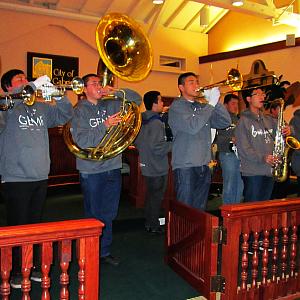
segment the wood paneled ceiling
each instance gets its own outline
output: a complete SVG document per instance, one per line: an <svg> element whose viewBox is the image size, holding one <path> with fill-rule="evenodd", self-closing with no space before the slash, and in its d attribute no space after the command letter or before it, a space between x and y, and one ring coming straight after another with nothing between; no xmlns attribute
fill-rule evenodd
<svg viewBox="0 0 300 300"><path fill-rule="evenodd" d="M244 0L244 5L240 7L233 7L231 0L165 0L163 4L157 5L152 3L152 0L0 0L0 8L21 11L57 16L96 22L104 15L110 12L118 12L126 14L147 26L149 35L159 25L167 27L196 32L207 33L230 11L235 11L260 17L268 20L276 24L284 24L292 26L300 26L300 16L299 14L300 0Z"/></svg>

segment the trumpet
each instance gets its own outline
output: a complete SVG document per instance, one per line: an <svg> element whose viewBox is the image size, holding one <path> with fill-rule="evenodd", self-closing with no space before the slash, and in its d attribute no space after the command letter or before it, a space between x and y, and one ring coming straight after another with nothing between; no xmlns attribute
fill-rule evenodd
<svg viewBox="0 0 300 300"><path fill-rule="evenodd" d="M0 104L0 111L6 111L13 108L15 103L15 101L13 100L20 99L27 105L32 105L35 98L35 92L33 88L29 85L26 85L20 93L9 94L3 95L5 96L0 96L0 102L4 101L4 104Z"/></svg>
<svg viewBox="0 0 300 300"><path fill-rule="evenodd" d="M35 91L30 85L26 85L20 93L11 94L7 94L3 96L0 96L0 102L4 102L4 104L0 104L0 111L6 111L13 108L15 103L14 99L21 99L26 106L31 106L35 103L38 98L42 98L45 101L51 101L53 97L63 97L67 89L72 89L73 92L78 95L82 93L84 89L84 84L83 80L79 77L74 77L70 85L65 85L44 85Z"/></svg>
<svg viewBox="0 0 300 300"><path fill-rule="evenodd" d="M51 101L53 97L63 97L65 94L67 89L71 89L74 93L78 95L83 93L84 88L84 84L83 80L79 77L75 76L77 77L74 77L71 83L72 84L58 85L44 85L38 89L35 93L36 98L37 97L42 98L46 101ZM35 98L32 103L33 104L29 103L31 104L25 103L28 105L33 105Z"/></svg>

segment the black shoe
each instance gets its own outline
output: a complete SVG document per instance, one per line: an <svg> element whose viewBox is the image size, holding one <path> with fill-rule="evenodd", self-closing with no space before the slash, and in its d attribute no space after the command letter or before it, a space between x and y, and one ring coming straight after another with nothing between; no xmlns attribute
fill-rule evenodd
<svg viewBox="0 0 300 300"><path fill-rule="evenodd" d="M151 234L154 235L161 235L163 234L163 230L159 227L155 229L150 228L146 228L146 231Z"/></svg>
<svg viewBox="0 0 300 300"><path fill-rule="evenodd" d="M116 258L111 255L107 255L109 256L101 257L101 263L108 264L114 266L118 266L120 263L120 261Z"/></svg>
<svg viewBox="0 0 300 300"><path fill-rule="evenodd" d="M21 289L22 278L22 274L16 274L18 275L13 275L11 278L10 283L11 287L15 289Z"/></svg>
<svg viewBox="0 0 300 300"><path fill-rule="evenodd" d="M42 275L41 271L38 271L40 270L34 268L32 271L30 279L33 281L38 282L42 282Z"/></svg>

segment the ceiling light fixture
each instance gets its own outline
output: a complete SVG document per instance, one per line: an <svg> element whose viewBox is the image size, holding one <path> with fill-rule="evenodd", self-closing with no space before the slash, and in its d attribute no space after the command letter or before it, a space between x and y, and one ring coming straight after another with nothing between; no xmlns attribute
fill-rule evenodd
<svg viewBox="0 0 300 300"><path fill-rule="evenodd" d="M164 2L164 0L153 0L153 4L163 4Z"/></svg>
<svg viewBox="0 0 300 300"><path fill-rule="evenodd" d="M234 6L239 7L244 5L244 1L242 0L232 0L231 4Z"/></svg>

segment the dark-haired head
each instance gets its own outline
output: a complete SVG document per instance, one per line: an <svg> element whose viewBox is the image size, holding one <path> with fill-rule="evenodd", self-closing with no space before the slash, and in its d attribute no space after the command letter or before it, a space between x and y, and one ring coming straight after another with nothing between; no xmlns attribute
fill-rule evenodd
<svg viewBox="0 0 300 300"><path fill-rule="evenodd" d="M86 87L88 82L91 77L98 77L98 78L100 77L96 74L90 73L85 75L82 77L83 83L84 81L84 86Z"/></svg>
<svg viewBox="0 0 300 300"><path fill-rule="evenodd" d="M226 96L224 98L224 104L227 104L233 99L239 100L239 97L237 95L230 93L231 94L226 94Z"/></svg>
<svg viewBox="0 0 300 300"><path fill-rule="evenodd" d="M22 70L16 69L11 69L2 75L1 80L1 87L3 90L3 91L7 92L9 87L13 86L12 85L11 83L14 76L21 74L25 74L24 73Z"/></svg>
<svg viewBox="0 0 300 300"><path fill-rule="evenodd" d="M158 104L158 97L160 94L160 92L156 91L148 91L148 92L144 94L143 100L146 110L152 110L152 107L154 103Z"/></svg>
<svg viewBox="0 0 300 300"><path fill-rule="evenodd" d="M259 89L262 90L262 88L260 86L256 85L250 85L242 91L242 97L245 103L246 107L249 107L249 102L247 100L248 97L252 97L254 91Z"/></svg>
<svg viewBox="0 0 300 300"><path fill-rule="evenodd" d="M187 73L183 73L179 75L178 80L178 86L180 85L184 85L186 78L190 76L193 76L197 78L196 74L192 72L185 72Z"/></svg>

